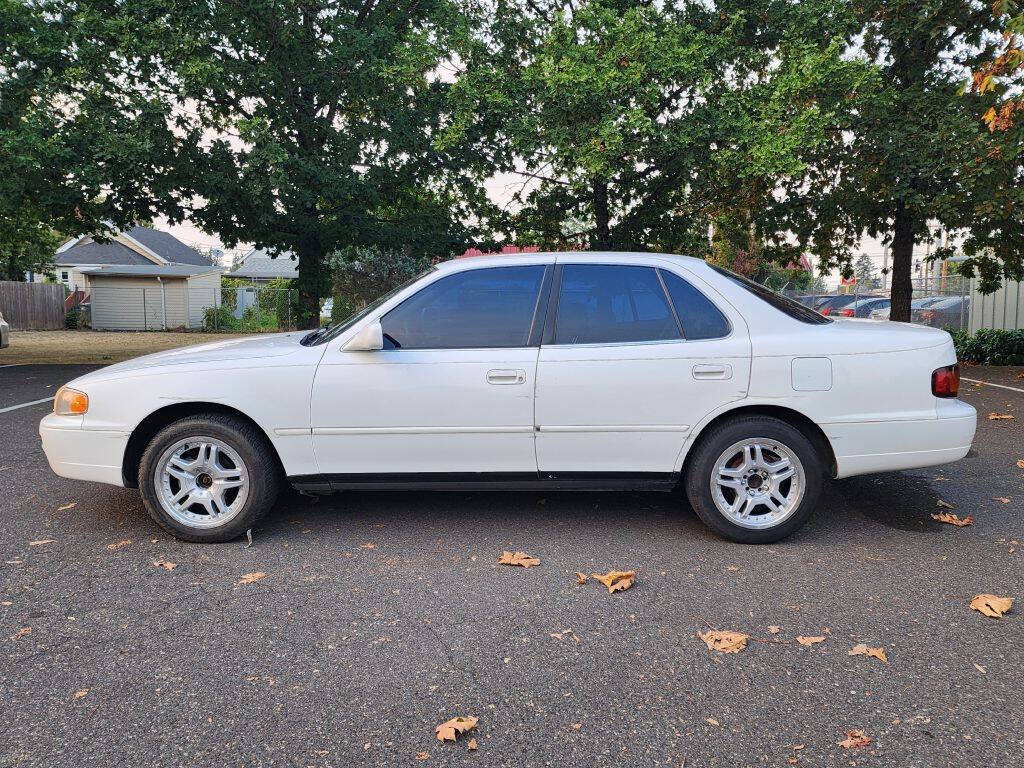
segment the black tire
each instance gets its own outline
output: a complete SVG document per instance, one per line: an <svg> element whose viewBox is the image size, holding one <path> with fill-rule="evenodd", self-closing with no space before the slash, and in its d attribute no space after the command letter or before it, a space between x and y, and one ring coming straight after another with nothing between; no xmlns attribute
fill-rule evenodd
<svg viewBox="0 0 1024 768"><path fill-rule="evenodd" d="M272 447L262 431L242 419L222 414L197 414L172 423L156 434L143 452L138 475L140 492L147 512L163 529L179 539L192 542L209 543L230 541L242 535L268 512L276 500L281 484L280 466ZM234 450L244 463L249 479L247 494L241 507L228 521L215 527L192 527L173 517L161 504L156 477L157 466L163 453L181 440L201 436L214 438Z"/></svg>
<svg viewBox="0 0 1024 768"><path fill-rule="evenodd" d="M715 426L712 433L706 432L700 436L689 457L683 483L686 494L695 512L708 527L723 537L739 543L756 544L773 543L785 538L804 526L819 503L823 482L823 461L813 443L797 428L779 419L765 416L740 416ZM740 441L754 437L766 438L783 446L796 456L803 468L804 480L804 492L794 511L772 528L747 528L731 520L717 507L713 497L711 483L716 462L723 453Z"/></svg>

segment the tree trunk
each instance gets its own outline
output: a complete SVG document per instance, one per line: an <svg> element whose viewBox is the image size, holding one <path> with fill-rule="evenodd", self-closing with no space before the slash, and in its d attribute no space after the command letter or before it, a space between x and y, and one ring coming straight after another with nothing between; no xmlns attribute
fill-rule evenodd
<svg viewBox="0 0 1024 768"><path fill-rule="evenodd" d="M898 200L894 220L894 234L891 251L892 259L892 273L890 321L910 322L911 317L912 285L911 279L914 238L914 219L913 212L907 209L903 201Z"/></svg>
<svg viewBox="0 0 1024 768"><path fill-rule="evenodd" d="M297 279L299 302L296 326L300 329L314 329L320 326L320 301L324 291L325 276L327 268L325 262L326 255L318 241L308 240L296 247L296 253L299 259L298 271L299 275Z"/></svg>
<svg viewBox="0 0 1024 768"><path fill-rule="evenodd" d="M593 198L593 208L595 223L595 231L592 240L592 249L597 250L606 250L611 247L610 228L609 222L610 218L608 199L608 185L606 180L600 177L594 177L592 182Z"/></svg>

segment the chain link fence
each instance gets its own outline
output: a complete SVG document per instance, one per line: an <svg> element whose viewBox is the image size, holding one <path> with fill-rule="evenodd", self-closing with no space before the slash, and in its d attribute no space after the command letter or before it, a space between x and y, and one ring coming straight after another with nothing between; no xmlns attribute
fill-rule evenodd
<svg viewBox="0 0 1024 768"><path fill-rule="evenodd" d="M296 330L299 317L298 306L298 291L294 289L273 288L256 284L242 286L227 286L207 291L199 289L190 293L190 301L195 296L196 301L205 302L202 319L202 330L213 332L234 332L249 333L276 332Z"/></svg>

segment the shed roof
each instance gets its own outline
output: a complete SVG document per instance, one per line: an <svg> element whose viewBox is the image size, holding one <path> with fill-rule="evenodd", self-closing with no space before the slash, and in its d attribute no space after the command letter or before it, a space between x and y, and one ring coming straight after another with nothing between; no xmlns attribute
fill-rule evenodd
<svg viewBox="0 0 1024 768"><path fill-rule="evenodd" d="M254 249L243 257L237 267L229 272L226 276L253 279L273 279L277 278L294 279L298 277L298 257L290 252L283 252L273 257L269 255L265 249Z"/></svg>
<svg viewBox="0 0 1024 768"><path fill-rule="evenodd" d="M221 272L221 268L211 265L199 266L174 264L168 265L120 265L88 267L81 271L91 277L101 276L106 277L154 277L185 278L208 274Z"/></svg>

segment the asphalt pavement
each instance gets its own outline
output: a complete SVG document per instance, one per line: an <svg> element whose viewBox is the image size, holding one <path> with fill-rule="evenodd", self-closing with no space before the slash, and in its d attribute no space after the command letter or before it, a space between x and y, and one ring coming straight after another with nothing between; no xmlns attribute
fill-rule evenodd
<svg viewBox="0 0 1024 768"><path fill-rule="evenodd" d="M175 541L149 520L135 491L56 478L47 467L36 431L46 403L0 413L0 766L803 766L1024 766L1024 529L1024 392L964 383L962 394L981 414L974 454L955 465L830 482L819 513L805 529L781 544L757 547L727 543L708 532L678 496L634 493L346 493L314 500L288 491L254 534L253 544L196 545ZM0 409L44 398L86 366L0 367ZM695 635L711 627L745 632L753 637L740 654L712 653ZM576 572L636 569L635 586L614 595L592 581L578 587ZM1019 602L1004 619L988 619L967 607L976 592L1012 596ZM476 730L442 745L434 726L458 714L479 717ZM1019 369L975 368L964 376L1024 389ZM940 499L976 521L962 529L931 520ZM496 564L503 549L524 550L542 560L530 570ZM884 648L888 662L848 654L857 643ZM837 744L857 728L872 742L847 750ZM796 635L826 636L826 641L805 648ZM989 412L1016 414L1015 420L987 420ZM250 584L239 583L251 573L267 574Z"/></svg>

